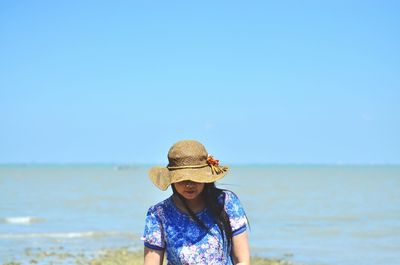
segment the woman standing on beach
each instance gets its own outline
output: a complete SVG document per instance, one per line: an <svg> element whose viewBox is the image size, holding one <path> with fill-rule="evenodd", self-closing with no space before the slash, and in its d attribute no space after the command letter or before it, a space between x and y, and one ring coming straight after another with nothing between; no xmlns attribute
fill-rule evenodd
<svg viewBox="0 0 400 265"><path fill-rule="evenodd" d="M228 168L219 165L219 161L208 155L207 151L201 143L191 140L179 141L171 147L168 153L169 164L166 168L160 167L151 168L149 175L152 181L160 190L166 190L170 184L174 194L165 200L149 208L146 218L143 238L144 242L144 265L162 264L165 252L168 264L178 265L183 264L250 264L250 254L247 233L247 218L238 198L233 192L216 188L215 182L226 175Z"/></svg>

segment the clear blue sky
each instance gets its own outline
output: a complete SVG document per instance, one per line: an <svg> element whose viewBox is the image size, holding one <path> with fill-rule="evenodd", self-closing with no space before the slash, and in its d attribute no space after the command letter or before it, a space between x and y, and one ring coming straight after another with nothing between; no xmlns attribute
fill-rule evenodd
<svg viewBox="0 0 400 265"><path fill-rule="evenodd" d="M173 143L181 139L199 139L221 162L232 163L400 163L400 1L1 1L0 9L0 163L166 163L166 153Z"/></svg>

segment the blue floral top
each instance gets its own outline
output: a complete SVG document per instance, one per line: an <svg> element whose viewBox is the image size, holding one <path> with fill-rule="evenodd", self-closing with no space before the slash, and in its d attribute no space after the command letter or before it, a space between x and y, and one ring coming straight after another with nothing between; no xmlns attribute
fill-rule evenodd
<svg viewBox="0 0 400 265"><path fill-rule="evenodd" d="M227 248L226 240L222 240L221 233L217 225L213 220L207 208L196 214L205 225L211 228L209 232L203 229L185 213L176 207L171 197L149 208L146 218L144 233L142 239L147 247L158 250L165 250L168 262L168 264L178 265L199 264L232 264L230 256L230 249ZM238 198L235 194L229 191L224 191L220 198L222 200L222 195L225 195L224 207L229 217L234 236L244 232L247 228L247 218Z"/></svg>

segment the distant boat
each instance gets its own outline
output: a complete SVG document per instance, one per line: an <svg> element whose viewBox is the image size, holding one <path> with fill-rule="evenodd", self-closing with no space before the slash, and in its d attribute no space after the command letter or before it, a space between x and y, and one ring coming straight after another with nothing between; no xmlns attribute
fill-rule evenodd
<svg viewBox="0 0 400 265"><path fill-rule="evenodd" d="M137 169L138 167L134 165L119 165L115 167L115 170L119 170L117 171L124 170L130 170Z"/></svg>

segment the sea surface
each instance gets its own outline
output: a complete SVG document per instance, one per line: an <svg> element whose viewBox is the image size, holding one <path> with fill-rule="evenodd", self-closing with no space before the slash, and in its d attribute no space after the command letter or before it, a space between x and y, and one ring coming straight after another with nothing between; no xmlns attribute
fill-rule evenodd
<svg viewBox="0 0 400 265"><path fill-rule="evenodd" d="M303 264L348 265L400 265L400 166L345 166L267 165L263 166L232 166L230 174L218 182L219 187L232 190L238 195L247 213L251 227L249 234L252 254L267 257L280 258ZM93 251L103 248L125 247L142 249L141 237L146 211L151 205L168 197L172 191L162 192L153 186L146 175L150 166L114 165L1 165L0 170L0 262L23 259L24 253L37 249L64 249L70 251Z"/></svg>

